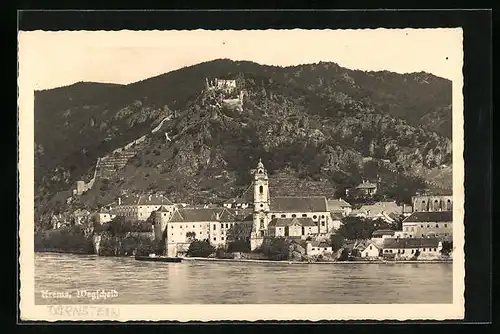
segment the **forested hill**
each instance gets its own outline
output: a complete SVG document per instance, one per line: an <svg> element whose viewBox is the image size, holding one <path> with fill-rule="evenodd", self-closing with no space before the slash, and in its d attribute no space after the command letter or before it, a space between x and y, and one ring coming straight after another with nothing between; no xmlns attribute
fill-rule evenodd
<svg viewBox="0 0 500 334"><path fill-rule="evenodd" d="M175 114L176 118L164 124L161 133L148 139L148 146L141 152L112 180L105 180L107 190L91 192L86 196L107 196L127 187L135 191L162 190L179 199L198 196L212 198L237 194L248 180L248 169L258 156L262 156L272 173L289 169L297 178L327 180L334 189L343 189L364 178L386 178L382 182L388 196L396 196L400 191L410 193L408 182L414 187L423 188L421 177L440 174L434 170L451 163L451 82L427 73L399 74L387 72L367 72L345 69L334 63L309 64L290 67L265 66L250 62L237 62L223 59L202 63L128 85L81 83L58 89L35 92L36 187L40 206L58 191L66 189L75 181L89 174L98 158L149 132L163 118ZM243 112L213 106L214 97L204 90L206 78L234 78L245 93ZM448 187L449 173L432 181L444 188ZM167 143L162 135L169 132L173 140ZM215 179L226 185L219 190Z"/></svg>

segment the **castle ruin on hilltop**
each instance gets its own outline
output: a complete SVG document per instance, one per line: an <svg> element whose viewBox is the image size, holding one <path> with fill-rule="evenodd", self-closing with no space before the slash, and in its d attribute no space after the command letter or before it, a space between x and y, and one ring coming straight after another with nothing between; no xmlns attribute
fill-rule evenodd
<svg viewBox="0 0 500 334"><path fill-rule="evenodd" d="M220 94L220 106L230 109L235 109L241 111L243 110L243 100L245 93L241 88L238 93L238 85L236 80L232 79L220 79L216 78L211 80L205 77L205 87L206 91L211 92L215 92Z"/></svg>

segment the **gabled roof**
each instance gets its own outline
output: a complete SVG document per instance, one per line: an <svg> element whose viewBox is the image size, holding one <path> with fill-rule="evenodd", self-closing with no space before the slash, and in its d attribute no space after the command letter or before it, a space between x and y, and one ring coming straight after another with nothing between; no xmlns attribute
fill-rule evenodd
<svg viewBox="0 0 500 334"><path fill-rule="evenodd" d="M312 220L311 218L275 218L273 219L272 219L268 226L272 226L281 227L296 225L305 226L316 226L316 225Z"/></svg>
<svg viewBox="0 0 500 334"><path fill-rule="evenodd" d="M312 247L316 247L327 248L331 247L331 245L324 241L311 241L310 243Z"/></svg>
<svg viewBox="0 0 500 334"><path fill-rule="evenodd" d="M346 207L351 207L351 205L347 202L344 200L340 198L341 199L329 199L327 202L329 211L337 210Z"/></svg>
<svg viewBox="0 0 500 334"><path fill-rule="evenodd" d="M394 248L398 249L407 248L425 248L427 247L432 248L436 248L439 244L439 240L435 238L389 238L384 240L383 248Z"/></svg>
<svg viewBox="0 0 500 334"><path fill-rule="evenodd" d="M355 188L358 189L369 189L376 188L377 186L376 184L369 182L364 182L360 184Z"/></svg>
<svg viewBox="0 0 500 334"><path fill-rule="evenodd" d="M105 207L101 207L99 211L97 212L100 213L110 213L110 210Z"/></svg>
<svg viewBox="0 0 500 334"><path fill-rule="evenodd" d="M363 246L363 250L364 250L370 246L371 245L373 245L375 248L380 249L382 248L381 245L371 241L367 241L369 242L366 242L362 244Z"/></svg>
<svg viewBox="0 0 500 334"><path fill-rule="evenodd" d="M344 217L342 213L338 212L331 212L330 215L332 220L340 220Z"/></svg>
<svg viewBox="0 0 500 334"><path fill-rule="evenodd" d="M375 215L384 212L388 214L391 213L403 213L403 207L396 204L396 202L392 201L391 202L387 201L388 202L377 202L371 205L362 205L360 209L362 211L369 211L371 215Z"/></svg>
<svg viewBox="0 0 500 334"><path fill-rule="evenodd" d="M394 235L396 231L392 230L383 229L381 230L377 230L372 233L372 237L387 235L391 235L392 236Z"/></svg>
<svg viewBox="0 0 500 334"><path fill-rule="evenodd" d="M170 212L166 207L162 205L157 211L158 212Z"/></svg>
<svg viewBox="0 0 500 334"><path fill-rule="evenodd" d="M216 221L216 213L221 210L213 209L179 209L174 211L169 221L172 222L197 222Z"/></svg>
<svg viewBox="0 0 500 334"><path fill-rule="evenodd" d="M274 212L327 212L328 210L327 202L326 197L322 196L314 196L310 197L277 197L271 198L270 209Z"/></svg>
<svg viewBox="0 0 500 334"><path fill-rule="evenodd" d="M184 208L180 209L176 209L173 213L170 219L170 222L224 222L247 221L252 221L253 217L250 210L235 209L223 208Z"/></svg>
<svg viewBox="0 0 500 334"><path fill-rule="evenodd" d="M413 212L410 216L403 220L403 223L414 222L446 222L451 223L453 219L452 218L452 211L435 211L433 212Z"/></svg>
<svg viewBox="0 0 500 334"><path fill-rule="evenodd" d="M124 198L122 198L121 205L172 205L175 203L173 203L167 198L163 196L153 195L141 195L139 196L128 196Z"/></svg>

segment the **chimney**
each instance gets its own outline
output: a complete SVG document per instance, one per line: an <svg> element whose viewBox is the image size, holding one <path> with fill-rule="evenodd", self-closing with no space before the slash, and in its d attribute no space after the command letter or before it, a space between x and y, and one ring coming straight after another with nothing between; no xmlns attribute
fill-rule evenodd
<svg viewBox="0 0 500 334"><path fill-rule="evenodd" d="M152 197L152 195L149 195L148 200L151 201Z"/></svg>
<svg viewBox="0 0 500 334"><path fill-rule="evenodd" d="M118 205L121 205L121 197L118 197Z"/></svg>
<svg viewBox="0 0 500 334"><path fill-rule="evenodd" d="M220 216L220 215L217 211L216 216L216 220L219 220Z"/></svg>

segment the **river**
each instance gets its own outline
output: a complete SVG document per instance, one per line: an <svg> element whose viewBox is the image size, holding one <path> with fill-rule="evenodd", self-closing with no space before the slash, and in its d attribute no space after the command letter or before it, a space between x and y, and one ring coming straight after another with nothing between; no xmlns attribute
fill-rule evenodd
<svg viewBox="0 0 500 334"><path fill-rule="evenodd" d="M50 304L104 303L109 304L328 304L447 303L452 303L452 263L412 264L304 264L292 265L285 263L245 263L186 261L179 263L144 262L129 258L100 257L93 255L80 255L49 253L35 253L35 303L39 305ZM90 300L91 291L104 290L111 293L109 298ZM71 295L71 299L52 298L46 291ZM88 292L86 297L78 298L77 290L84 290Z"/></svg>

